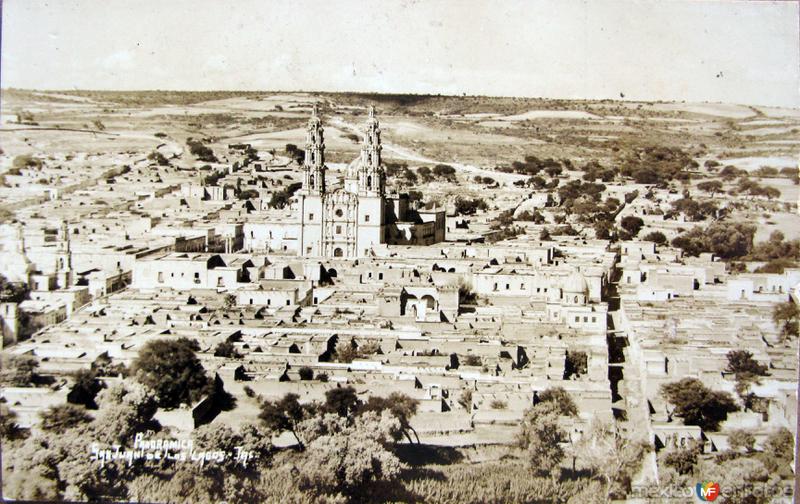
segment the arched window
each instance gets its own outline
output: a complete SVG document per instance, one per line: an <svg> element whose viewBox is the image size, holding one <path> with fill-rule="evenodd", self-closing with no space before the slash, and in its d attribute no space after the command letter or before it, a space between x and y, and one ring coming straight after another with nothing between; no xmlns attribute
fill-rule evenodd
<svg viewBox="0 0 800 504"><path fill-rule="evenodd" d="M315 176L311 175L309 180L309 184L312 189L314 186L314 177Z"/></svg>
<svg viewBox="0 0 800 504"><path fill-rule="evenodd" d="M368 176L367 179L367 185L370 189L372 185L372 176Z"/></svg>
<svg viewBox="0 0 800 504"><path fill-rule="evenodd" d="M337 247L334 251L334 257L342 257L343 255L343 251L342 249Z"/></svg>

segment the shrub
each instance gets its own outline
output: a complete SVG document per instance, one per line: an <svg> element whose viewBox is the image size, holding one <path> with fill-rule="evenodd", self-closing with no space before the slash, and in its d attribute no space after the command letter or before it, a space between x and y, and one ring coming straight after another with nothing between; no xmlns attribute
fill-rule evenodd
<svg viewBox="0 0 800 504"><path fill-rule="evenodd" d="M298 373L300 377L300 379L305 381L312 380L314 376L314 372L310 367L304 366L298 370Z"/></svg>

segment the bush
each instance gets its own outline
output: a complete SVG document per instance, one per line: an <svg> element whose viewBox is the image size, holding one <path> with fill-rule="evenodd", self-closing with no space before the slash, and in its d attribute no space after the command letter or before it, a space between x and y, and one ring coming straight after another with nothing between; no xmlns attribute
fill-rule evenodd
<svg viewBox="0 0 800 504"><path fill-rule="evenodd" d="M696 227L680 235L672 240L672 245L683 250L687 255L697 256L701 253L711 252L720 257L726 259L741 257L749 254L753 247L753 239L756 229L753 225L734 223L736 224L716 222L705 228Z"/></svg>
<svg viewBox="0 0 800 504"><path fill-rule="evenodd" d="M664 465L672 468L681 475L691 474L693 471L698 459L699 451L698 446L694 446L691 448L674 450L670 451L664 455L663 460Z"/></svg>
<svg viewBox="0 0 800 504"><path fill-rule="evenodd" d="M83 407L68 403L66 404L52 406L40 414L41 419L40 428L45 431L58 434L62 434L67 430L84 423L88 423L92 419Z"/></svg>
<svg viewBox="0 0 800 504"><path fill-rule="evenodd" d="M484 199L480 198L468 199L469 198L458 197L455 201L455 210L458 215L470 215L475 214L478 210L485 211L488 207L488 206Z"/></svg>
<svg viewBox="0 0 800 504"><path fill-rule="evenodd" d="M662 232L658 231L654 231L649 233L642 238L644 241L648 241L653 242L659 245L667 244L667 238Z"/></svg>
<svg viewBox="0 0 800 504"><path fill-rule="evenodd" d="M155 150L148 154L147 159L150 161L152 161L161 166L166 166L170 164L168 159L160 152Z"/></svg>
<svg viewBox="0 0 800 504"><path fill-rule="evenodd" d="M473 393L472 389L467 388L463 390L458 399L458 404L468 411L472 411L473 399Z"/></svg>
<svg viewBox="0 0 800 504"><path fill-rule="evenodd" d="M217 162L218 160L214 154L213 150L204 145L202 142L189 138L187 141L191 154L195 156L198 160L206 162Z"/></svg>
<svg viewBox="0 0 800 504"><path fill-rule="evenodd" d="M242 356L237 350L235 346L232 342L228 341L223 341L218 344L215 349L214 354L215 357L233 358L238 359L242 357Z"/></svg>
<svg viewBox="0 0 800 504"><path fill-rule="evenodd" d="M475 367L477 366L481 366L482 362L480 356L469 354L463 356L460 360L460 364L466 366L471 366Z"/></svg>
<svg viewBox="0 0 800 504"><path fill-rule="evenodd" d="M729 435L728 440L731 450L738 451L744 450L748 452L752 452L756 441L754 435L749 431L742 429L733 430Z"/></svg>
<svg viewBox="0 0 800 504"><path fill-rule="evenodd" d="M588 356L586 352L580 351L567 351L565 361L564 379L568 380L574 377L578 378L588 372Z"/></svg>
<svg viewBox="0 0 800 504"><path fill-rule="evenodd" d="M302 366L298 371L301 380L308 381L313 379L314 375L314 371L310 368L306 366Z"/></svg>
<svg viewBox="0 0 800 504"><path fill-rule="evenodd" d="M492 409L499 410L504 410L508 407L506 402L499 399L495 399L491 401L490 406Z"/></svg>
<svg viewBox="0 0 800 504"><path fill-rule="evenodd" d="M5 353L0 355L0 385L8 387L33 387L38 378L37 372L38 366L38 360L33 357L25 355L10 355Z"/></svg>

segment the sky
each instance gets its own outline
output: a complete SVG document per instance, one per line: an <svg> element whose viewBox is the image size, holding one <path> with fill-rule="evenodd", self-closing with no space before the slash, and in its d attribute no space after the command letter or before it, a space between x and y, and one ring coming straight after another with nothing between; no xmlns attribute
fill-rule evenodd
<svg viewBox="0 0 800 504"><path fill-rule="evenodd" d="M797 1L671 0L227 0L2 0L0 86L43 89L303 90L486 95L561 98L624 98L636 100L701 101L800 107L800 12Z"/></svg>

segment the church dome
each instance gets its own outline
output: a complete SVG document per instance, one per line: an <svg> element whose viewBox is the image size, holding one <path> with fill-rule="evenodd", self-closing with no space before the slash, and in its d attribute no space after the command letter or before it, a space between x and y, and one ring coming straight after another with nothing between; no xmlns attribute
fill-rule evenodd
<svg viewBox="0 0 800 504"><path fill-rule="evenodd" d="M588 285L584 276L576 270L567 276L562 286L563 293L576 294L586 294L588 291Z"/></svg>

